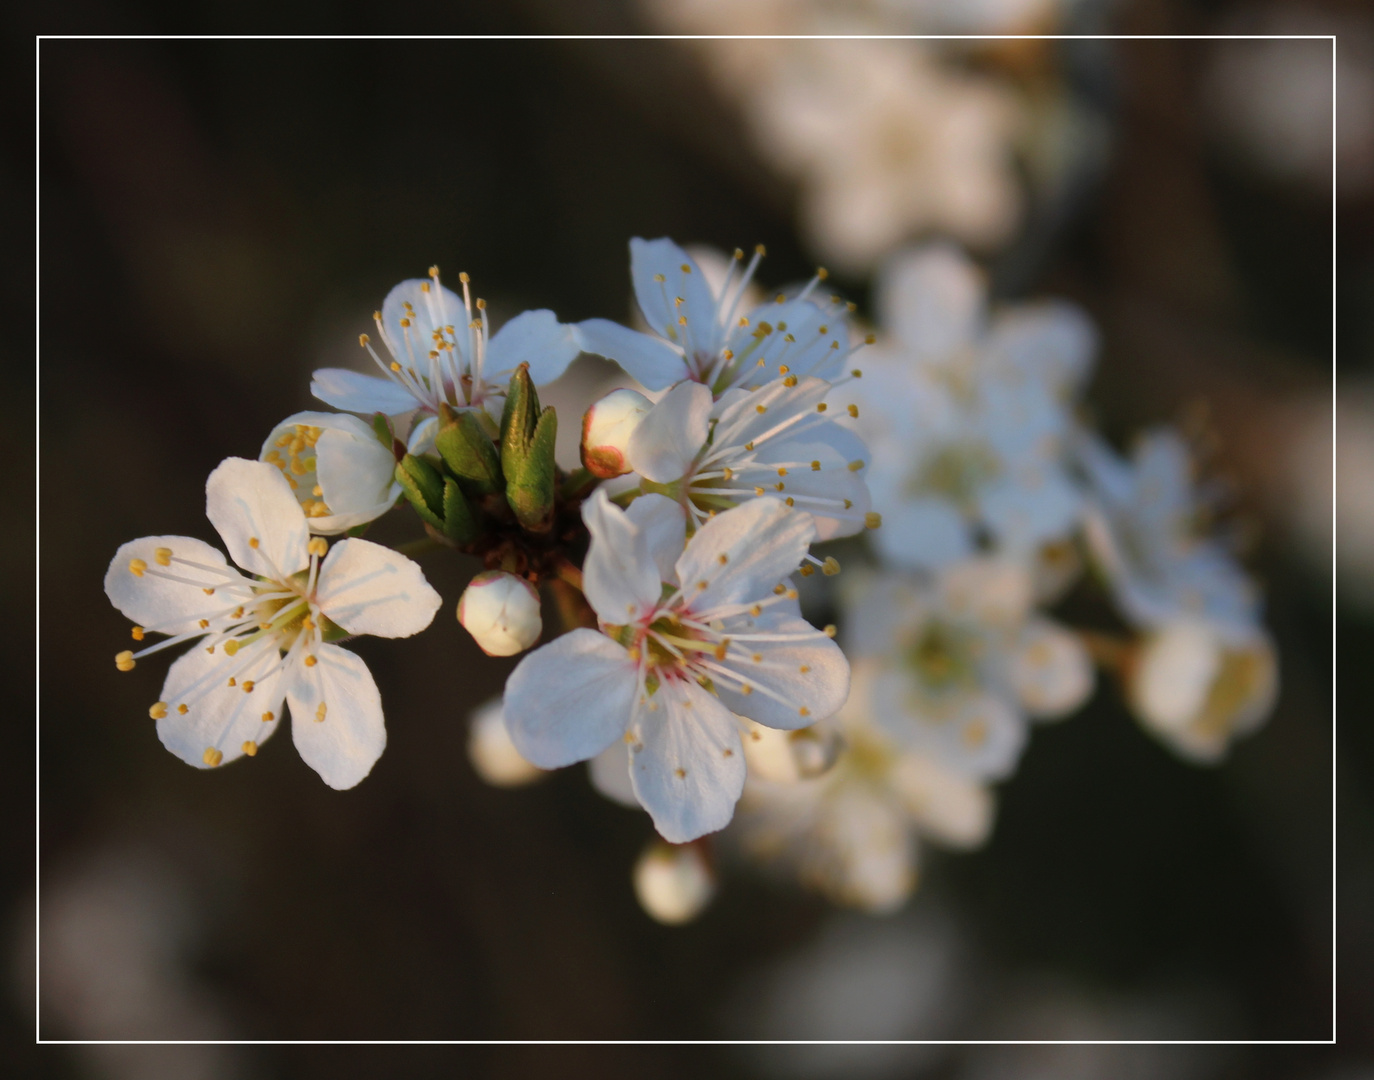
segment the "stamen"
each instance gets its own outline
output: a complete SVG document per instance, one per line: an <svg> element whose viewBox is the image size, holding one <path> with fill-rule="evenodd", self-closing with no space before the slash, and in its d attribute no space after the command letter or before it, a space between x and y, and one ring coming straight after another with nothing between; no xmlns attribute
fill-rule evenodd
<svg viewBox="0 0 1374 1080"><path fill-rule="evenodd" d="M203 761L207 766L214 767L218 766L223 760L223 753L213 747L207 747L203 755Z"/></svg>
<svg viewBox="0 0 1374 1080"><path fill-rule="evenodd" d="M252 740L247 740L242 745L242 752L247 756L251 757L255 756L258 750L258 744Z"/></svg>
<svg viewBox="0 0 1374 1080"><path fill-rule="evenodd" d="M137 577L142 577L147 568L147 564L143 559L135 558L129 562L129 569L132 574Z"/></svg>
<svg viewBox="0 0 1374 1080"><path fill-rule="evenodd" d="M118 670L122 672L133 670L136 664L132 651L126 650L118 653L115 658L115 663Z"/></svg>
<svg viewBox="0 0 1374 1080"><path fill-rule="evenodd" d="M172 553L170 548L160 547L155 550L155 559L159 566L169 566L171 561Z"/></svg>
<svg viewBox="0 0 1374 1080"><path fill-rule="evenodd" d="M159 701L150 706L149 714L152 719L159 720L167 717L168 707L167 702Z"/></svg>

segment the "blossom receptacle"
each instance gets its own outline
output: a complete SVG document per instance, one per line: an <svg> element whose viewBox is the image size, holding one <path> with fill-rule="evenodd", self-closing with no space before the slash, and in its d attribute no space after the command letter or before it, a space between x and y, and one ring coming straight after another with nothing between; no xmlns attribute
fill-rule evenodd
<svg viewBox="0 0 1374 1080"><path fill-rule="evenodd" d="M634 891L642 907L654 920L667 925L679 925L695 919L714 897L716 890L716 878L699 844L671 845L656 839L645 848L635 865L633 873Z"/></svg>
<svg viewBox="0 0 1374 1080"><path fill-rule="evenodd" d="M631 437L652 404L645 396L629 388L621 388L611 392L589 407L584 415L580 451L582 463L592 474L602 479L610 479L633 471L626 458Z"/></svg>
<svg viewBox="0 0 1374 1080"><path fill-rule="evenodd" d="M542 628L539 593L524 579L502 571L488 571L474 577L460 598L457 609L457 618L485 653L492 656L510 656L525 651L539 639Z"/></svg>

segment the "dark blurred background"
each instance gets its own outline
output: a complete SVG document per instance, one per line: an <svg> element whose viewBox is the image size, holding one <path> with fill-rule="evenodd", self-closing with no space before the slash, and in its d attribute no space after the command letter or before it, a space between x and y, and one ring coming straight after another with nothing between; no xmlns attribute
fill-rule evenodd
<svg viewBox="0 0 1374 1080"><path fill-rule="evenodd" d="M203 515L205 475L226 455L254 456L271 425L311 402L309 371L354 361L356 336L391 285L432 265L469 272L497 318L544 305L566 320L628 316L627 238L662 235L725 247L765 241L768 284L806 277L816 260L794 228L795 191L755 155L735 114L681 43L642 41L45 41L40 48L40 749L44 1039L703 1039L769 1037L767 1007L751 989L840 933L879 934L796 889L729 867L718 901L692 926L664 929L639 911L628 874L651 824L595 795L578 767L516 792L486 787L466 760L466 713L499 688L511 664L482 657L452 615L471 566L445 553L421 558L446 607L418 639L359 642L385 699L390 745L369 779L348 794L326 789L280 734L254 762L208 775L163 751L146 716L166 669L151 661L121 676L110 661L129 629L102 594L101 576L120 541L156 532L215 538ZM1264 581L1282 665L1283 695L1269 724L1217 769L1190 767L1145 736L1106 684L1083 714L1037 734L1018 774L1001 787L997 831L985 851L926 859L923 889L888 926L928 935L931 911L957 936L962 1009L941 1037L1328 1039L1332 1020L1332 606L1329 534L1332 226L1330 191L1257 170L1206 123L1196 102L1220 52L1249 43L1165 40L1043 45L1082 78L1112 126L1110 158L1072 206L985 260L1007 295L1067 295L1099 321L1104 347L1088 398L1105 431L1118 438L1207 400L1218 445L1213 468L1235 480L1241 512L1261 525L1251 564ZM1086 1061L1046 1047L1000 1058L958 1047L831 1062L738 1049L475 1050L468 1065L478 1075L779 1075L1349 1077L1374 1076L1374 812L1368 708L1374 611L1356 581L1336 613L1344 692L1339 761L1341 951L1338 1048L1121 1049ZM344 1068L343 1052L279 1047L43 1048L42 1076L332 1076ZM1339 283L1341 385L1367 395L1371 355L1371 197L1360 188L1342 196ZM5 826L11 994L3 1026L19 1042L34 1030L32 820L17 814ZM629 5L595 4L584 16L535 1L410 14L406 30L638 32L645 22ZM1120 4L1108 24L1116 32L1209 32L1246 13L1234 4ZM413 1047L396 1060L375 1050L347 1058L354 1075L450 1075L453 1057ZM86 5L88 28L158 28L157 5ZM6 402L6 451L18 463L29 454L23 396ZM26 733L1 760L5 785L22 791L32 773ZM177 13L185 31L227 31L242 13ZM370 534L389 543L415 536L414 518L398 511ZM1037 1027L1025 1003L1070 1002ZM29 505L14 492L6 506L26 535ZM29 594L9 581L7 610L30 610ZM867 280L838 282L865 305ZM5 186L22 202L13 162ZM843 980L816 992L845 998Z"/></svg>

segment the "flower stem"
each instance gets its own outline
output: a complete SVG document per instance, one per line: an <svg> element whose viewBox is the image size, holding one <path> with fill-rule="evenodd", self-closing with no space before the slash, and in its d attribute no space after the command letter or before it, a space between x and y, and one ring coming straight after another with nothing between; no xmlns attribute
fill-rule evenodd
<svg viewBox="0 0 1374 1080"><path fill-rule="evenodd" d="M546 579L546 584L557 608L564 632L579 628L596 628L597 618L580 589L575 587L560 576Z"/></svg>

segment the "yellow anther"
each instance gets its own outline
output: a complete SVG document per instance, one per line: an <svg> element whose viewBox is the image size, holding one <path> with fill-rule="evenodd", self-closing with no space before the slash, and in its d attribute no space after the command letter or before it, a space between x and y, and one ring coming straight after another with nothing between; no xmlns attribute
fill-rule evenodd
<svg viewBox="0 0 1374 1080"><path fill-rule="evenodd" d="M864 519L865 527L869 529L875 529L881 526L882 522L882 518L880 512L865 512Z"/></svg>
<svg viewBox="0 0 1374 1080"><path fill-rule="evenodd" d="M267 711L262 714L261 719L264 723L270 722L276 718L271 711Z"/></svg>
<svg viewBox="0 0 1374 1080"><path fill-rule="evenodd" d="M304 660L305 666L312 667L316 665L318 661L316 656L312 654L308 654Z"/></svg>
<svg viewBox="0 0 1374 1080"><path fill-rule="evenodd" d="M251 693L256 684L253 680L245 680L241 686L245 693Z"/></svg>
<svg viewBox="0 0 1374 1080"><path fill-rule="evenodd" d="M749 614L754 617L759 617L762 613L762 606L756 603L749 608Z"/></svg>
<svg viewBox="0 0 1374 1080"><path fill-rule="evenodd" d="M133 670L136 665L132 651L126 650L118 653L115 658L115 663L118 670L122 672Z"/></svg>
<svg viewBox="0 0 1374 1080"><path fill-rule="evenodd" d="M814 575L814 568L809 564L802 564L798 571L802 577L808 577Z"/></svg>
<svg viewBox="0 0 1374 1080"><path fill-rule="evenodd" d="M182 715L186 715L188 711L188 706L183 703L177 706L177 712Z"/></svg>
<svg viewBox="0 0 1374 1080"><path fill-rule="evenodd" d="M749 695L753 693L753 688L751 684L745 683L740 688L740 692L745 695Z"/></svg>
<svg viewBox="0 0 1374 1080"><path fill-rule="evenodd" d="M754 653L751 658L754 663L761 663L763 659L762 654L758 653Z"/></svg>
<svg viewBox="0 0 1374 1080"><path fill-rule="evenodd" d="M470 279L469 275L465 272L460 272L459 277L460 283L465 284L470 284Z"/></svg>
<svg viewBox="0 0 1374 1080"><path fill-rule="evenodd" d="M678 325L683 326L687 326L687 319L685 315L678 318Z"/></svg>
<svg viewBox="0 0 1374 1080"><path fill-rule="evenodd" d="M359 335L359 341L360 347L366 347L370 342L370 336L364 332Z"/></svg>
<svg viewBox="0 0 1374 1080"><path fill-rule="evenodd" d="M729 644L728 639L722 641L714 648L713 653L716 660L723 661L727 658Z"/></svg>
<svg viewBox="0 0 1374 1080"><path fill-rule="evenodd" d="M216 767L223 761L223 753L213 747L207 747L203 755L203 762L210 767Z"/></svg>
<svg viewBox="0 0 1374 1080"><path fill-rule="evenodd" d="M234 687L238 684L236 678L232 676L228 678L227 685L229 687Z"/></svg>
<svg viewBox="0 0 1374 1080"><path fill-rule="evenodd" d="M733 470L726 466L723 471L723 479L727 481L733 479L734 475Z"/></svg>
<svg viewBox="0 0 1374 1080"><path fill-rule="evenodd" d="M795 507L795 501L793 497L787 496L784 500L785 504L790 507Z"/></svg>
<svg viewBox="0 0 1374 1080"><path fill-rule="evenodd" d="M782 595L786 590L786 586L780 582L778 585L774 586L773 591L774 595Z"/></svg>
<svg viewBox="0 0 1374 1080"><path fill-rule="evenodd" d="M709 586L709 582L705 580L701 580L696 583L696 587L699 591L707 589Z"/></svg>
<svg viewBox="0 0 1374 1080"><path fill-rule="evenodd" d="M298 476L304 475L309 470L302 459L299 456L293 455L290 462L290 466L291 472ZM258 545L254 544L252 546L256 547Z"/></svg>
<svg viewBox="0 0 1374 1080"><path fill-rule="evenodd" d="M840 565L834 556L827 556L822 565L822 571L825 576L834 576L840 573L841 569Z"/></svg>
<svg viewBox="0 0 1374 1080"><path fill-rule="evenodd" d="M245 755L250 757L255 756L258 750L258 744L252 740L247 740L242 745L242 751Z"/></svg>
<svg viewBox="0 0 1374 1080"><path fill-rule="evenodd" d="M237 619L243 617L244 613L244 609L241 605L234 610L231 617Z"/></svg>
<svg viewBox="0 0 1374 1080"><path fill-rule="evenodd" d="M780 481L773 485L775 490L780 492L784 490L785 486L784 482Z"/></svg>
<svg viewBox="0 0 1374 1080"><path fill-rule="evenodd" d="M847 467L849 471L856 472L864 468L865 463L861 458L848 463Z"/></svg>
<svg viewBox="0 0 1374 1080"><path fill-rule="evenodd" d="M249 544L250 548L254 549L258 549L260 545L260 540L256 537L249 537Z"/></svg>
<svg viewBox="0 0 1374 1080"><path fill-rule="evenodd" d="M142 577L147 567L146 561L134 557L129 564L129 571L137 577Z"/></svg>
<svg viewBox="0 0 1374 1080"><path fill-rule="evenodd" d="M794 387L797 385L798 381L797 377L792 375L787 375L783 381L785 386L789 387Z"/></svg>
<svg viewBox="0 0 1374 1080"><path fill-rule="evenodd" d="M823 267L818 267L816 273L817 279L823 281L827 279L829 275L828 270Z"/></svg>
<svg viewBox="0 0 1374 1080"><path fill-rule="evenodd" d="M790 589L786 594L789 599L795 600L799 598L799 593L794 589Z"/></svg>
<svg viewBox="0 0 1374 1080"><path fill-rule="evenodd" d="M859 414L859 410L857 404L849 404L847 407L848 414L853 418L858 418Z"/></svg>
<svg viewBox="0 0 1374 1080"><path fill-rule="evenodd" d="M762 414L766 412L766 406L761 404L756 406L756 413Z"/></svg>
<svg viewBox="0 0 1374 1080"><path fill-rule="evenodd" d="M664 276L662 273L653 275L653 280L657 283L662 283L666 281L665 274Z"/></svg>
<svg viewBox="0 0 1374 1080"><path fill-rule="evenodd" d="M392 361L389 366L391 371L398 373L401 371L401 366L397 361Z"/></svg>
<svg viewBox="0 0 1374 1080"><path fill-rule="evenodd" d="M404 328L408 328L411 324L410 318L406 317L402 317L400 320L400 326Z"/></svg>
<svg viewBox="0 0 1374 1080"><path fill-rule="evenodd" d="M827 411L828 406L826 402L821 402L817 404L816 409L818 413L823 413Z"/></svg>
<svg viewBox="0 0 1374 1080"><path fill-rule="evenodd" d="M808 707L802 706L799 710L799 715L802 717L806 717L810 715L810 711Z"/></svg>
<svg viewBox="0 0 1374 1080"><path fill-rule="evenodd" d="M628 651L630 659L634 662L638 662L642 654L638 647L633 647Z"/></svg>
<svg viewBox="0 0 1374 1080"><path fill-rule="evenodd" d="M313 486L312 491L312 495L318 498L323 494L321 486L317 484Z"/></svg>
<svg viewBox="0 0 1374 1080"><path fill-rule="evenodd" d="M313 556L322 557L328 552L328 542L322 537L316 536L311 539L307 546L308 553Z"/></svg>
<svg viewBox="0 0 1374 1080"><path fill-rule="evenodd" d="M487 305L485 300L479 297L475 302L476 308L480 311L485 310Z"/></svg>
<svg viewBox="0 0 1374 1080"><path fill-rule="evenodd" d="M857 310L857 304L851 301L845 304L847 309L851 314Z"/></svg>
<svg viewBox="0 0 1374 1080"><path fill-rule="evenodd" d="M430 282L421 282L421 289L422 293L428 294L430 291Z"/></svg>
<svg viewBox="0 0 1374 1080"><path fill-rule="evenodd" d="M171 548L160 547L155 550L155 559L159 566L170 566L172 555Z"/></svg>
<svg viewBox="0 0 1374 1080"><path fill-rule="evenodd" d="M784 341L788 343L795 343L795 337L792 333L787 333L784 337Z"/></svg>
<svg viewBox="0 0 1374 1080"><path fill-rule="evenodd" d="M724 553L718 554L718 562L722 565L728 564L728 554Z"/></svg>
<svg viewBox="0 0 1374 1080"><path fill-rule="evenodd" d="M324 702L320 702L315 713L315 718L316 722L322 722L325 718L327 711L327 707Z"/></svg>
<svg viewBox="0 0 1374 1080"><path fill-rule="evenodd" d="M683 263L680 268L683 273L691 273L691 267L688 263Z"/></svg>
<svg viewBox="0 0 1374 1080"><path fill-rule="evenodd" d="M209 627L209 623L208 619L201 619L198 624L201 629L206 629Z"/></svg>
<svg viewBox="0 0 1374 1080"><path fill-rule="evenodd" d="M679 778L684 778L687 774L685 770L679 767L674 770L675 775ZM684 704L690 704L690 702L684 702Z"/></svg>
<svg viewBox="0 0 1374 1080"><path fill-rule="evenodd" d="M862 378L863 374L861 369L856 368L851 371L851 376L857 379Z"/></svg>
<svg viewBox="0 0 1374 1080"><path fill-rule="evenodd" d="M741 328L746 327L750 324L748 317L741 317L737 325Z"/></svg>
<svg viewBox="0 0 1374 1080"><path fill-rule="evenodd" d="M404 308L409 312L413 314L414 310L412 304L408 301L402 301Z"/></svg>
<svg viewBox="0 0 1374 1080"><path fill-rule="evenodd" d="M752 441L745 443L745 449L748 451L753 451L755 447L755 443Z"/></svg>
<svg viewBox="0 0 1374 1080"><path fill-rule="evenodd" d="M811 669L810 665L802 664L799 668L799 673L804 674L809 673Z"/></svg>
<svg viewBox="0 0 1374 1080"><path fill-rule="evenodd" d="M761 496L765 494L765 489L760 486L755 486L754 490L755 496Z"/></svg>
<svg viewBox="0 0 1374 1080"><path fill-rule="evenodd" d="M846 498L844 501L844 509L849 510L853 505L852 500Z"/></svg>
<svg viewBox="0 0 1374 1080"><path fill-rule="evenodd" d="M744 255L743 250L737 247L734 251L732 256L734 260L738 261L743 259Z"/></svg>
<svg viewBox="0 0 1374 1080"><path fill-rule="evenodd" d="M865 336L864 341L865 344L870 345L874 344L876 341L876 336L871 333Z"/></svg>
<svg viewBox="0 0 1374 1080"><path fill-rule="evenodd" d="M734 356L733 351L729 349L725 349L722 354L724 359L727 361L733 360Z"/></svg>
<svg viewBox="0 0 1374 1080"><path fill-rule="evenodd" d="M239 647L239 642L235 639L230 639L224 643L224 647L225 653L231 657L235 655Z"/></svg>
<svg viewBox="0 0 1374 1080"><path fill-rule="evenodd" d="M778 293L775 297L775 303L782 304L786 302L786 296L782 293Z"/></svg>
<svg viewBox="0 0 1374 1080"><path fill-rule="evenodd" d="M143 627L135 625L131 629L131 635L134 641L144 641L145 632Z"/></svg>
<svg viewBox="0 0 1374 1080"><path fill-rule="evenodd" d="M781 477L788 475L788 471L786 467L779 467L777 470L777 475Z"/></svg>
<svg viewBox="0 0 1374 1080"><path fill-rule="evenodd" d="M790 367L784 364L779 366L779 373L786 376L790 371ZM779 326L785 328L785 324L781 323L780 322Z"/></svg>
<svg viewBox="0 0 1374 1080"><path fill-rule="evenodd" d="M834 624L828 624L823 628L823 632L827 637L832 638L836 637L837 629Z"/></svg>
<svg viewBox="0 0 1374 1080"><path fill-rule="evenodd" d="M167 717L168 707L167 702L159 701L150 706L149 714L152 719L159 720Z"/></svg>
<svg viewBox="0 0 1374 1080"><path fill-rule="evenodd" d="M821 463L818 458L810 463L810 467L812 471L821 471Z"/></svg>

